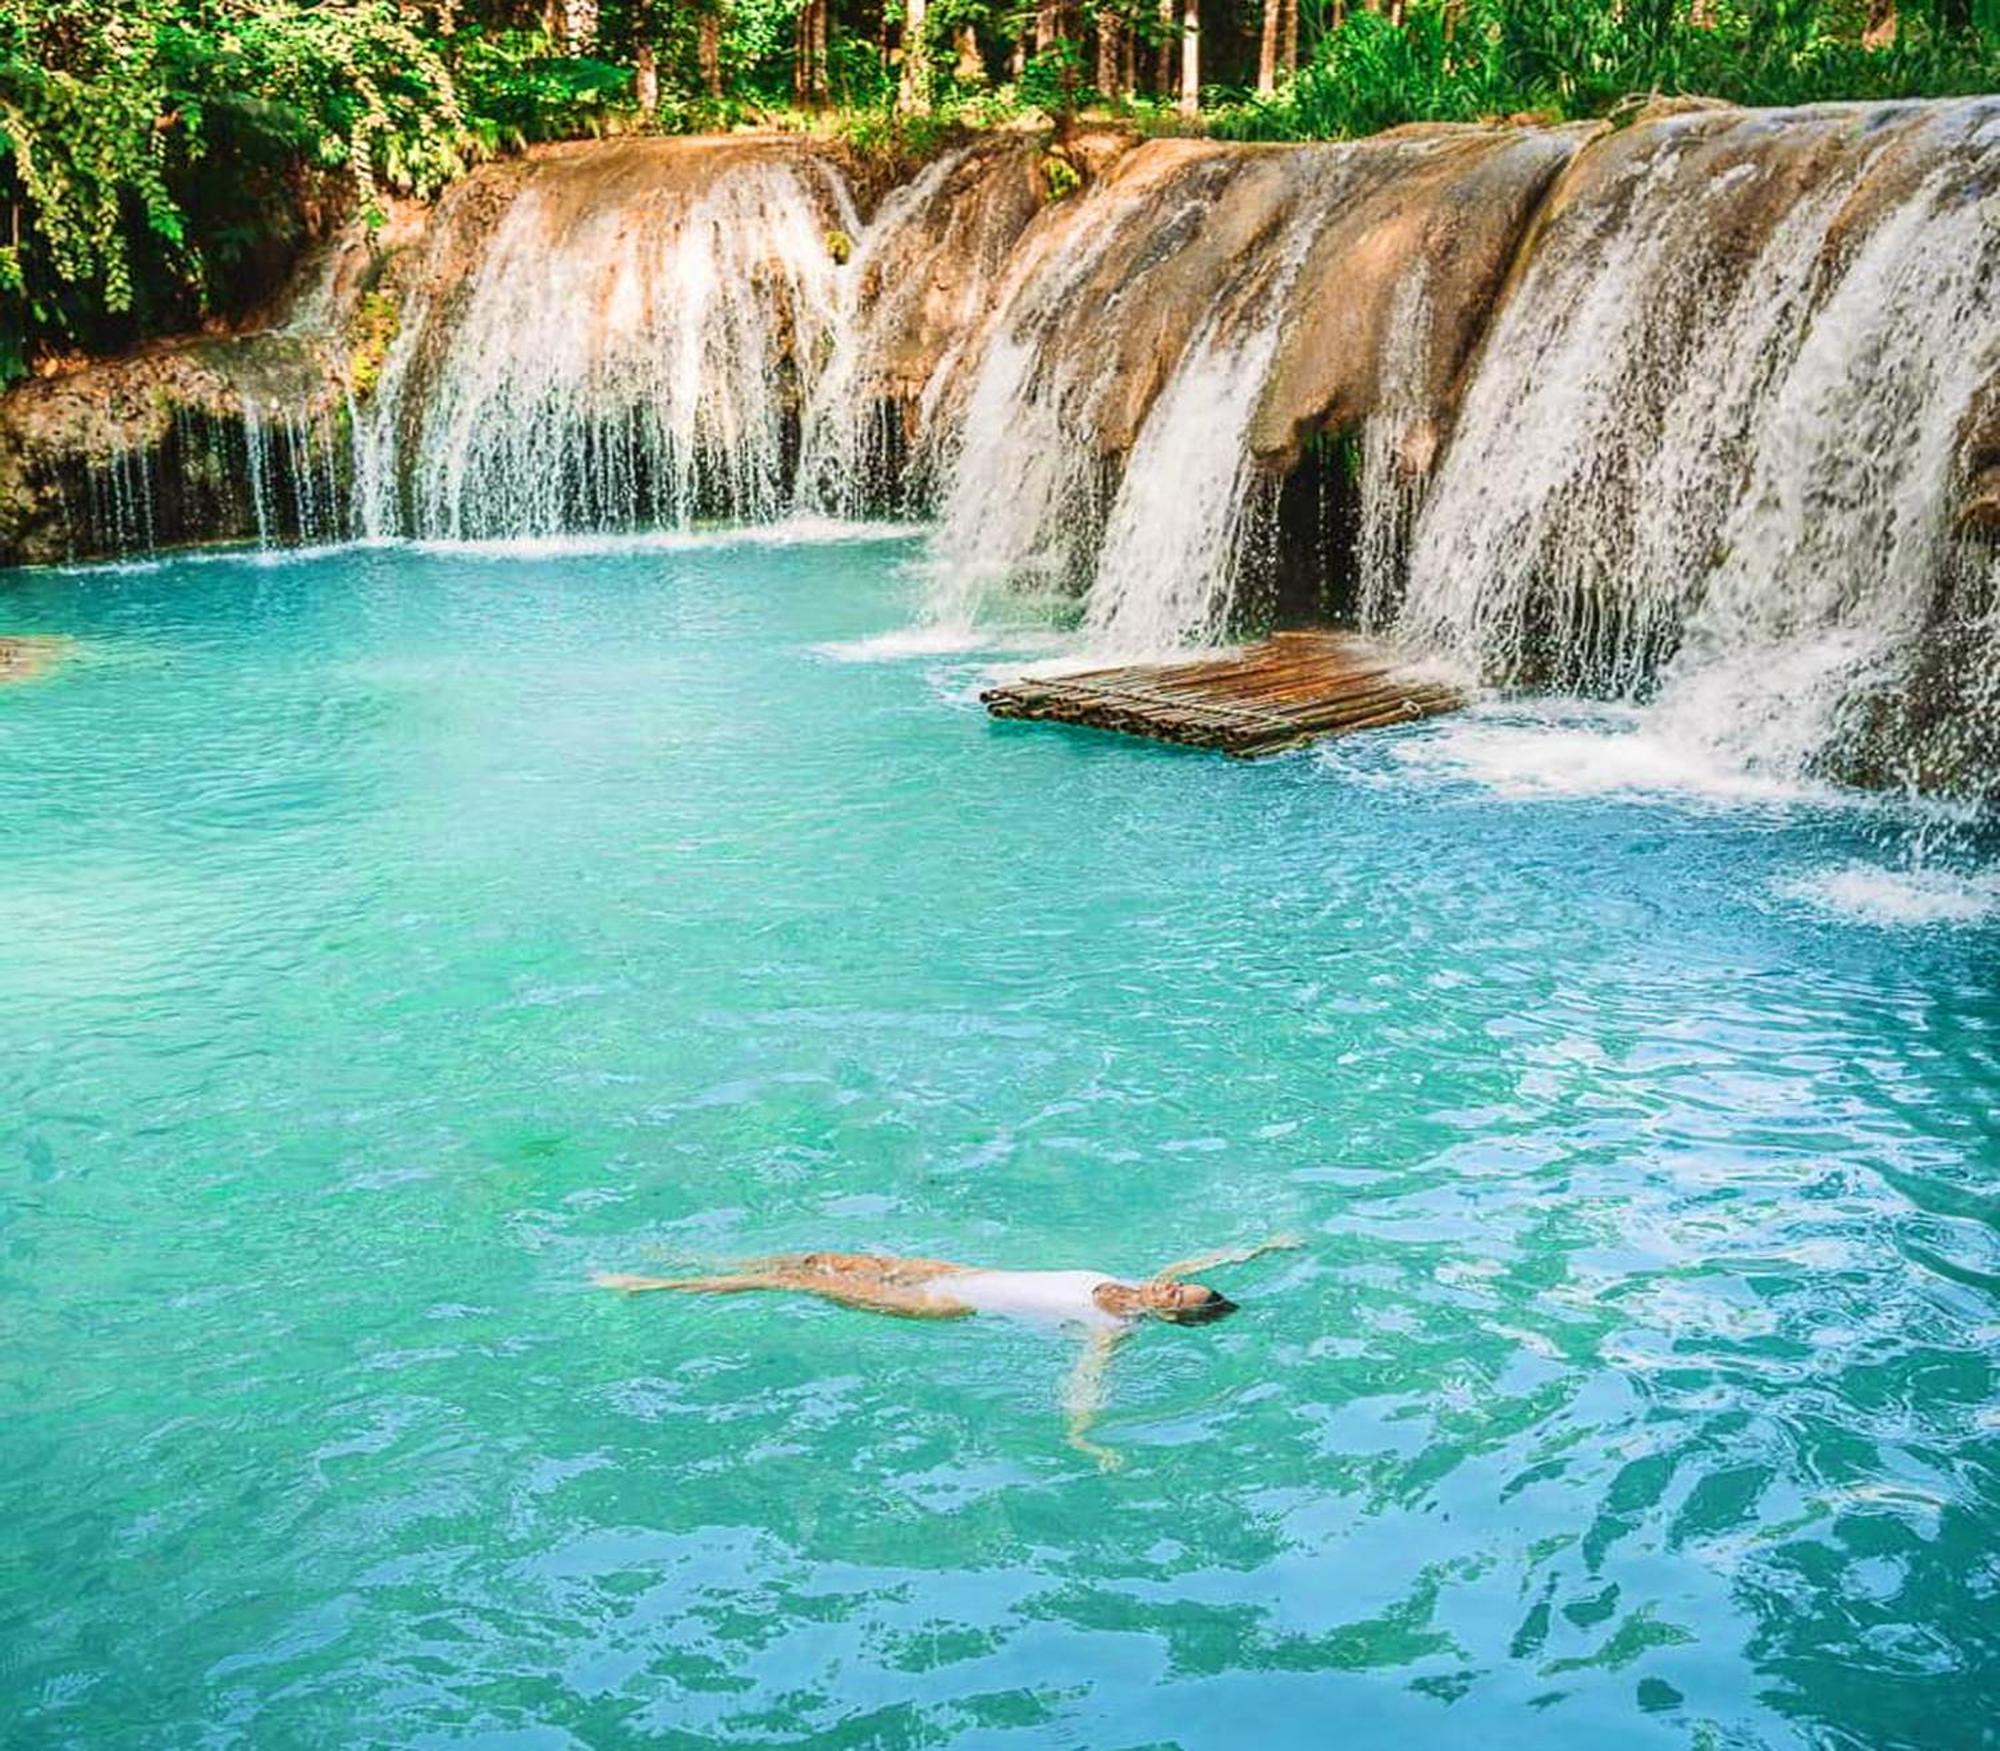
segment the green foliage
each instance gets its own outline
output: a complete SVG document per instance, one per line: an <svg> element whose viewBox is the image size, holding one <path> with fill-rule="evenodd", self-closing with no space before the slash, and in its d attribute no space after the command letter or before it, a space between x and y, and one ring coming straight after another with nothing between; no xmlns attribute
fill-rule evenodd
<svg viewBox="0 0 2000 1751"><path fill-rule="evenodd" d="M902 41L909 0L569 0L546 11L547 0L0 0L0 385L51 350L116 346L150 332L243 312L272 287L303 242L347 214L379 221L388 193L430 195L486 154L640 126L668 132L759 125L809 127L899 167L928 158L968 127L1070 121L1084 104L1112 102L1122 123L1147 132L1201 127L1156 93L1092 93L1103 26L1111 46L1134 43L1140 87L1179 26L1151 0L1082 0L1057 12L1058 36L1023 64L1015 59L1048 16L1021 0L929 0L922 41ZM1555 118L1622 114L1645 93L1699 93L1754 103L1933 95L2000 88L2000 0L1543 0L1404 0L1395 8L1348 0L1334 26L1328 0L1302 7L1307 63L1267 101L1229 95L1254 80L1264 0L1204 0L1200 41L1212 132L1251 139L1358 135L1407 121L1458 121L1528 112ZM828 109L793 110L800 42L824 37ZM915 114L897 107L903 54L925 56L933 102ZM657 70L658 104L641 115L634 67L643 54ZM1051 159L1050 198L1071 192L1075 168Z"/></svg>
<svg viewBox="0 0 2000 1751"><path fill-rule="evenodd" d="M459 100L471 129L484 152L514 151L532 143L603 134L622 124L633 105L632 70L597 59L561 54L543 31L485 30L475 25L454 35L449 44Z"/></svg>
<svg viewBox="0 0 2000 1751"><path fill-rule="evenodd" d="M395 301L382 291L370 291L360 300L347 374L350 388L356 400L364 402L371 398L377 386L390 349L400 328L401 312Z"/></svg>
<svg viewBox="0 0 2000 1751"><path fill-rule="evenodd" d="M1049 115L1065 114L1077 108L1078 94L1088 86L1079 46L1072 41L1060 40L1027 62L1018 84L1019 100L1025 105Z"/></svg>
<svg viewBox="0 0 2000 1751"><path fill-rule="evenodd" d="M22 369L28 345L59 340L98 343L149 317L189 317L207 305L212 269L231 267L284 227L309 185L339 183L367 202L383 189L429 194L466 168L477 151L439 45L383 0L331 0L305 7L274 0L0 0L0 221L6 226L6 267L0 271L0 331L13 337L0 371Z"/></svg>
<svg viewBox="0 0 2000 1751"><path fill-rule="evenodd" d="M1356 136L1410 121L1465 121L1524 113L1556 118L1603 117L1638 95L1696 94L1758 104L1956 94L2000 86L2000 42L1990 29L1950 32L1942 10L1905 5L1893 41L1865 43L1867 9L1856 0L1637 0L1622 13L1592 0L1409 0L1400 26L1379 12L1355 10L1321 36L1311 60L1274 100L1233 102L1211 117L1211 131L1235 138L1290 139Z"/></svg>

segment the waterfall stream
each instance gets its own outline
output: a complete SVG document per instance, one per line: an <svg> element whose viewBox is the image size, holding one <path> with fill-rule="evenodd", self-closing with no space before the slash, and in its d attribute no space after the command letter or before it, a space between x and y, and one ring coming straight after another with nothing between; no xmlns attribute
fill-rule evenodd
<svg viewBox="0 0 2000 1751"><path fill-rule="evenodd" d="M217 463L227 406L149 440L99 435L63 481L72 550L146 551L229 516L217 469L240 468L232 513L266 544L367 536L467 540L815 516L931 515L923 618L946 630L1031 615L1070 623L1088 651L1133 654L1228 640L1281 610L1360 625L1500 688L1582 693L1641 704L1657 732L1759 772L2000 789L2000 574L1990 529L2000 512L2000 101L1653 114L1624 130L1436 129L1338 145L1263 148L1178 139L1119 146L1079 195L1048 201L1036 141L998 135L957 147L862 211L851 161L780 137L624 141L556 150L460 186L429 223L373 393L306 395L299 373L235 381L233 463ZM331 272L310 305L317 323L338 305Z"/></svg>
<svg viewBox="0 0 2000 1751"><path fill-rule="evenodd" d="M1680 117L1552 218L1498 321L1412 538L1408 594L1395 629L1412 646L1451 653L1491 681L1651 698L1659 729L1780 775L1805 775L1834 750L1865 698L1906 678L1958 562L1950 552L1962 430L1981 391L2000 369L2000 309L1991 296L2000 256L2000 113L1984 103L1875 112L1838 108L1787 119Z"/></svg>
<svg viewBox="0 0 2000 1751"><path fill-rule="evenodd" d="M844 181L811 156L732 152L725 141L710 147L708 164L677 163L678 174L642 178L643 158L621 167L591 161L587 174L531 178L509 207L457 297L415 314L390 355L364 455L369 529L459 540L691 523L702 517L769 522L787 510L797 426L840 326L836 234L861 229Z"/></svg>

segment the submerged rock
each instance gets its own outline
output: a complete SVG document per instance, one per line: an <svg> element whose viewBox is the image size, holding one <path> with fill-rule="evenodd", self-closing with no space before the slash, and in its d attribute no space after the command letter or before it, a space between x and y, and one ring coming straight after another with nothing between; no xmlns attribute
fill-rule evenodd
<svg viewBox="0 0 2000 1751"><path fill-rule="evenodd" d="M49 635L15 636L0 635L0 686L42 678L70 654L74 641L67 638Z"/></svg>

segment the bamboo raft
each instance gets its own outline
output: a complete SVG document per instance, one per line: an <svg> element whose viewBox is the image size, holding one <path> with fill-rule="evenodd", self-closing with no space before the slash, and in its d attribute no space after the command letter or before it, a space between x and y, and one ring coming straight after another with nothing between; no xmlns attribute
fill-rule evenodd
<svg viewBox="0 0 2000 1751"><path fill-rule="evenodd" d="M1465 696L1446 684L1414 674L1401 656L1358 634L1293 630L1237 651L1194 660L1110 668L1048 678L1023 678L982 692L981 700L995 717L1085 725L1253 758L1301 746L1319 738L1405 723L1460 708Z"/></svg>

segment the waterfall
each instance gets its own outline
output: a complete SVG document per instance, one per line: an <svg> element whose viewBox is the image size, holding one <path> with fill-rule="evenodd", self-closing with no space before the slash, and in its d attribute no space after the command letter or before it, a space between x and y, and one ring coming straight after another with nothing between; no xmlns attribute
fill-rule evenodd
<svg viewBox="0 0 2000 1751"><path fill-rule="evenodd" d="M1377 406L1361 423L1359 506L1355 558L1356 588L1355 616L1363 627L1380 633L1391 624L1402 599L1410 531L1422 501L1425 479L1436 455L1437 431L1429 394L1433 316L1429 267L1421 258L1404 273L1395 291L1380 368L1380 392Z"/></svg>
<svg viewBox="0 0 2000 1751"><path fill-rule="evenodd" d="M268 549L273 543L275 519L270 480L271 466L268 438L258 405L253 397L246 395L241 398L241 414L248 492L258 546Z"/></svg>
<svg viewBox="0 0 2000 1751"><path fill-rule="evenodd" d="M933 545L932 617L963 624L1029 588L1063 593L1095 573L1094 542L1106 508L1096 432L1106 403L1120 389L1119 353L1103 343L1102 325L1141 299L1146 274L1141 257L1149 244L1170 245L1198 231L1210 197L1227 171L1221 158L1177 153L1148 164L1128 161L1113 176L1054 214L1024 244L1001 288L985 332L968 348L967 376L937 441L943 487L939 531Z"/></svg>
<svg viewBox="0 0 2000 1751"><path fill-rule="evenodd" d="M888 476L887 440L880 424L879 392L891 364L885 356L913 302L922 295L926 262L912 257L923 219L965 154L962 148L935 161L912 182L892 192L852 256L842 286L831 357L807 409L801 444L799 495L804 509L834 516L860 516L881 500ZM864 302L857 289L864 284L873 295Z"/></svg>
<svg viewBox="0 0 2000 1751"><path fill-rule="evenodd" d="M979 325L1017 236L1040 206L1032 143L1011 138L955 147L890 194L862 232L839 285L841 302L832 353L807 405L799 475L800 509L821 515L857 517L920 504L926 489L926 449L937 407L949 388L966 339Z"/></svg>
<svg viewBox="0 0 2000 1751"><path fill-rule="evenodd" d="M966 380L951 410L929 614L948 624L1036 598L1077 598L1086 639L1098 651L1136 654L1223 640L1270 609L1279 571L1334 566L1334 555L1284 552L1283 485L1311 431L1343 419L1365 427L1363 540L1374 544L1373 572L1388 578L1419 475L1436 453L1436 401L1463 360L1468 315L1497 286L1540 191L1579 143L1570 134L1460 129L1350 144L1261 150L1164 141L1135 149L1101 183L1029 234L960 373ZM1431 297L1432 260L1447 256L1452 304Z"/></svg>
<svg viewBox="0 0 2000 1751"><path fill-rule="evenodd" d="M1625 129L1431 128L1342 144L1258 147L1188 139L1099 146L1083 190L1049 200L1043 141L995 134L955 148L885 195L865 225L835 153L797 138L621 139L487 167L455 188L370 297L398 314L366 405L342 404L353 333L337 326L350 280L326 271L290 331L133 357L122 385L94 398L57 378L16 388L15 550L131 552L253 525L262 544L363 534L461 540L934 510L924 615L949 628L1028 613L1076 627L1090 649L1129 654L1225 640L1284 616L1355 624L1505 688L1602 695L1643 705L1653 730L1760 772L1995 790L2000 774L2000 108L2000 100L1644 114Z"/></svg>
<svg viewBox="0 0 2000 1751"><path fill-rule="evenodd" d="M769 521L786 510L799 426L840 324L838 234L861 229L843 181L821 161L803 153L750 150L723 143L632 142L619 154L552 159L515 195L460 287L409 317L391 353L360 455L368 529L444 538L502 537L690 523L705 517Z"/></svg>
<svg viewBox="0 0 2000 1751"><path fill-rule="evenodd" d="M1169 652L1184 644L1220 642L1226 635L1245 549L1244 526L1256 511L1251 498L1251 460L1244 439L1276 340L1275 316L1268 311L1246 334L1230 335L1213 319L1190 345L1146 418L1112 504L1085 607L1084 626L1092 648L1126 654Z"/></svg>
<svg viewBox="0 0 2000 1751"><path fill-rule="evenodd" d="M91 459L84 470L84 510L74 521L95 549L112 553L151 555L158 547L156 507L157 489L153 445L141 442L115 444L108 453Z"/></svg>
<svg viewBox="0 0 2000 1751"><path fill-rule="evenodd" d="M340 418L326 404L286 399L268 405L246 391L238 396L248 504L258 546L268 550L290 542L322 544L344 539L350 531L348 475L350 460L340 427L352 424L352 409L342 406Z"/></svg>
<svg viewBox="0 0 2000 1751"><path fill-rule="evenodd" d="M1994 657L1991 577L1963 581L1954 528L1963 429L2000 366L2000 107L1979 102L1870 109L1842 106L1788 115L1694 115L1655 126L1558 204L1491 333L1454 437L1415 528L1400 636L1460 658L1494 681L1647 699L1660 728L1776 774L1799 775L1872 758L1857 745L1891 715L1947 597L1973 603L1961 660L1988 674Z"/></svg>

